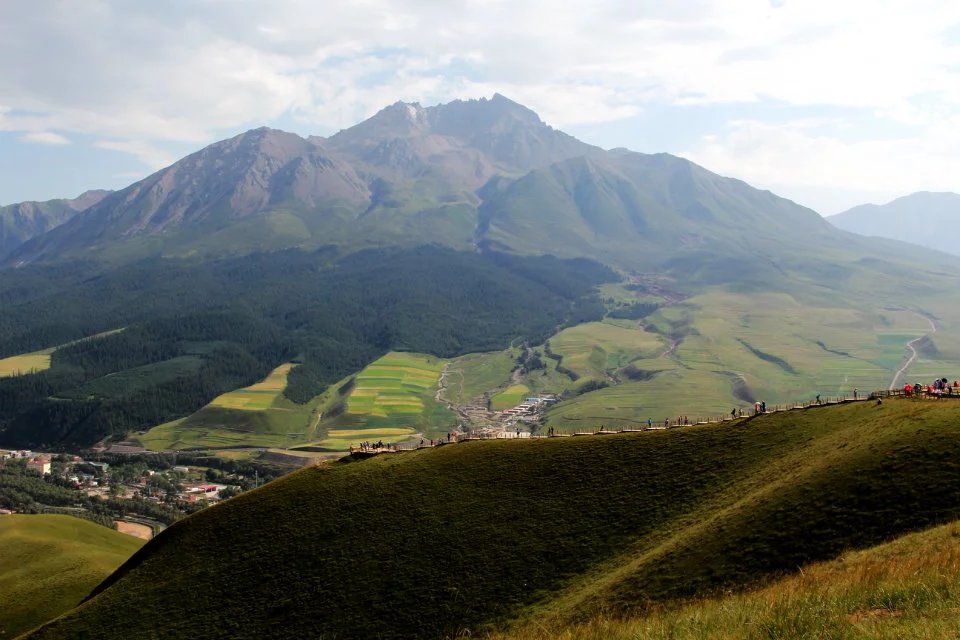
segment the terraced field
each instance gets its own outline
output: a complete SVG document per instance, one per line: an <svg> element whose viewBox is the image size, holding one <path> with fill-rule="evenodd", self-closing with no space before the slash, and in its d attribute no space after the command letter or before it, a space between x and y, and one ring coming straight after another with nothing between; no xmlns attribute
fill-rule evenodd
<svg viewBox="0 0 960 640"><path fill-rule="evenodd" d="M630 363L638 379L580 396L556 406L548 415L548 424L562 430L604 425L625 425L683 415L693 418L729 414L732 407L747 409L755 399L774 404L812 398L819 393L825 396L851 393L853 389L885 389L906 356L905 342L930 333L930 323L918 313L901 309L866 310L811 306L784 294L743 295L716 291L660 310L648 318L648 330L676 342L675 348L655 357L642 357ZM938 333L931 343L933 347L912 366L910 372L927 380L951 370L952 341ZM583 330L578 335L580 362L588 348L599 355L602 341L597 337L595 347L591 346L592 331ZM600 356L586 357L585 370L599 370Z"/></svg>
<svg viewBox="0 0 960 640"><path fill-rule="evenodd" d="M565 329L550 339L551 352L563 357L562 366L573 371L584 379L605 380L608 373L625 366L637 359L657 356L670 346L670 341L662 336L646 331L635 322L621 321L616 324L604 322L592 322Z"/></svg>
<svg viewBox="0 0 960 640"><path fill-rule="evenodd" d="M443 365L443 361L429 356L394 352L384 356L367 367L357 376L355 386L350 394L347 406L347 412L357 415L367 415L384 418L407 415L417 415L425 410L424 395L435 391Z"/></svg>
<svg viewBox="0 0 960 640"><path fill-rule="evenodd" d="M294 365L290 363L285 363L274 369L266 379L251 386L226 393L213 400L209 406L244 411L263 411L271 407L280 396L287 385L287 376Z"/></svg>
<svg viewBox="0 0 960 640"><path fill-rule="evenodd" d="M396 443L405 441L418 434L428 438L446 433L456 422L456 416L436 399L440 376L446 361L432 356L400 352L391 352L372 363L355 376L353 385L342 404L342 411L329 410L321 423L321 430L326 431L326 437L309 444L330 450L345 451L365 440Z"/></svg>
<svg viewBox="0 0 960 640"><path fill-rule="evenodd" d="M519 349L508 349L503 351L469 354L452 360L447 367L446 388L445 397L448 401L465 406L482 394L508 384L512 370L516 365L516 359L519 354Z"/></svg>
<svg viewBox="0 0 960 640"><path fill-rule="evenodd" d="M298 405L284 398L282 393L287 383L287 376L295 364L286 363L277 367L263 380L253 385L221 395L191 416L160 425L134 438L150 449L155 451L200 448L223 449L237 447L287 447L304 444L315 438L321 410L334 394L333 390L304 405Z"/></svg>

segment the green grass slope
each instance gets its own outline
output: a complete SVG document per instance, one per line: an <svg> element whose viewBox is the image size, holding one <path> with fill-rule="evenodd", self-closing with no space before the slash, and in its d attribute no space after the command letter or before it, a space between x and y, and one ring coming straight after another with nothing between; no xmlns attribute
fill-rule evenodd
<svg viewBox="0 0 960 640"><path fill-rule="evenodd" d="M295 404L281 395L288 384L288 376L295 364L285 363L274 369L264 380L253 385L221 394L204 407L188 417L161 424L134 438L147 448L156 451L201 448L217 449L235 447L287 447L308 442L314 437L319 420L319 403L323 398L318 397L305 404Z"/></svg>
<svg viewBox="0 0 960 640"><path fill-rule="evenodd" d="M319 429L325 432L325 437L313 445L332 451L345 451L365 440L391 442L403 442L414 436L430 438L448 432L456 424L456 416L437 400L438 385L447 360L426 354L402 352L389 352L357 373L343 389L343 397L326 408Z"/></svg>
<svg viewBox="0 0 960 640"><path fill-rule="evenodd" d="M62 515L0 515L0 633L0 637L11 638L38 626L75 606L100 582L145 543L140 539L114 531L89 521Z"/></svg>
<svg viewBox="0 0 960 640"><path fill-rule="evenodd" d="M845 553L835 560L806 566L802 571L757 590L716 598L703 599L678 606L655 610L644 616L625 620L602 615L583 624L552 626L534 623L491 637L496 640L706 640L719 639L757 640L773 638L848 638L852 640L955 639L960 625L960 524L955 521L864 550Z"/></svg>
<svg viewBox="0 0 960 640"><path fill-rule="evenodd" d="M301 471L179 522L157 537L100 587L95 598L34 634L34 638L91 637L264 637L283 625L284 635L332 638L434 638L483 629L535 616L558 623L586 619L603 610L629 615L656 603L752 585L857 547L960 516L960 403L903 400L794 411L725 424L620 435L523 441L478 441Z"/></svg>

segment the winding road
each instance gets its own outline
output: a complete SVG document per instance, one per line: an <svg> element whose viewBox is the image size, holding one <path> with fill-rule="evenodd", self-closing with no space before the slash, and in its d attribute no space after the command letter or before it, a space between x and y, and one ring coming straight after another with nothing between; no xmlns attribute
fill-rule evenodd
<svg viewBox="0 0 960 640"><path fill-rule="evenodd" d="M907 348L911 351L911 355L906 362L896 373L888 389L893 390L899 387L899 381L918 356L915 344L927 336L926 335L917 338L907 343ZM918 314L929 322L931 329L931 335L937 333L937 327L931 318Z"/></svg>

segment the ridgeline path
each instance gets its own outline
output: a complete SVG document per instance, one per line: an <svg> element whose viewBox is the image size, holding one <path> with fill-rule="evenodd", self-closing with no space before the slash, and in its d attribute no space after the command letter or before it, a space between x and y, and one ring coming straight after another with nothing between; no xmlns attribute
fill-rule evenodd
<svg viewBox="0 0 960 640"><path fill-rule="evenodd" d="M916 359L918 355L914 344L928 336L924 335L908 342L906 346L911 351L911 355L906 362L896 373L887 390L893 390L899 387L899 380ZM917 314L924 318L929 322L931 329L931 335L937 333L937 327L931 318Z"/></svg>

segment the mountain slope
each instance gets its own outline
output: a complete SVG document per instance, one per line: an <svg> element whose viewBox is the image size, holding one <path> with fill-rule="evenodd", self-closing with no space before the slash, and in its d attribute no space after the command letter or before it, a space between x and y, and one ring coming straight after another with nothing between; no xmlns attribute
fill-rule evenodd
<svg viewBox="0 0 960 640"><path fill-rule="evenodd" d="M836 560L804 566L798 575L791 575L761 589L702 600L624 620L601 616L582 624L549 626L539 621L507 633L493 635L491 640L635 640L639 638L670 638L676 640L765 640L771 638L856 638L865 640L915 638L953 640L960 625L960 596L955 587L960 579L960 522L954 521L863 550L846 552Z"/></svg>
<svg viewBox="0 0 960 640"><path fill-rule="evenodd" d="M550 254L568 257L603 257L608 263L627 270L665 270L692 280L726 279L732 266L751 272L767 270L771 261L782 263L787 276L816 272L815 262L850 262L851 247L880 260L890 253L885 247L836 231L813 211L667 154L646 155L619 149L605 152L545 125L535 113L497 94L492 99L461 101L430 107L397 102L367 120L327 138L300 136L261 128L212 145L105 199L76 219L22 246L7 262L13 264L93 256L123 263L146 255L205 256L334 244L347 251L373 246L437 243L459 249L496 248L522 254Z"/></svg>
<svg viewBox="0 0 960 640"><path fill-rule="evenodd" d="M555 252L561 255L605 255L623 265L635 268L667 263L679 256L692 257L749 256L755 253L776 253L785 249L794 249L802 243L820 245L831 242L832 229L813 212L767 192L759 191L740 181L718 176L688 161L668 154L649 155L618 150L559 162L544 169L533 171L491 195L484 205L484 240L494 246L506 246L522 252Z"/></svg>
<svg viewBox="0 0 960 640"><path fill-rule="evenodd" d="M127 327L120 333L53 351L50 370L37 374L0 379L0 440L11 445L38 447L67 443L91 444L104 437L144 429L189 415L220 394L256 382L280 364L294 359L302 363L291 371L284 394L295 403L306 404L329 384L359 370L391 349L449 356L465 352L497 349L515 340L542 341L557 325L581 318L597 319L604 310L590 295L594 285L616 279L616 273L593 261L524 257L500 265L490 256L433 247L369 250L341 256L332 250L275 252L200 263L182 260L145 260L43 292L10 292L0 316L0 356L30 353L118 327ZM35 276L42 281L47 270L29 266L11 272Z"/></svg>
<svg viewBox="0 0 960 640"><path fill-rule="evenodd" d="M109 197L69 222L24 244L5 261L8 265L90 258L121 264L152 255L205 258L295 247L312 248L334 244L346 252L372 247L436 243L460 250L495 249L522 254L549 254L567 257L597 257L625 271L662 272L695 285L723 284L748 275L756 287L783 291L794 281L829 281L836 288L859 273L909 271L913 265L940 266L937 261L906 244L865 238L838 231L809 209L668 154L645 155L620 149L605 152L545 125L534 112L499 95L489 100L458 101L431 107L396 102L367 120L328 138L304 137L261 128L212 145Z"/></svg>
<svg viewBox="0 0 960 640"><path fill-rule="evenodd" d="M15 637L59 615L79 603L90 590L125 561L143 545L143 541L85 520L63 515L0 515L0 599L4 604L0 609L0 637Z"/></svg>
<svg viewBox="0 0 960 640"><path fill-rule="evenodd" d="M327 156L320 147L293 134L262 128L216 143L108 197L66 225L29 243L13 255L13 262L22 262L24 257L53 259L66 254L94 251L136 256L170 250L184 252L195 249L198 240L215 238L233 224L240 232L217 240L232 252L247 252L254 248L276 248L298 244L311 235L302 222L278 209L279 205L293 200L307 207L321 208L334 217L340 208L352 210L369 205L370 191L348 166Z"/></svg>
<svg viewBox="0 0 960 640"><path fill-rule="evenodd" d="M108 195L109 191L96 190L88 191L73 199L59 199L42 202L26 202L0 207L0 260L29 239L44 233L62 224L80 212L94 205Z"/></svg>
<svg viewBox="0 0 960 640"><path fill-rule="evenodd" d="M491 100L469 101L424 108L416 104L396 103L363 122L330 138L304 138L277 130L257 129L214 144L117 193L69 225L22 248L9 262L16 264L92 253L122 261L157 253L175 255L236 253L332 243L353 247L436 242L459 248L469 248L476 224L477 189L495 174L521 174L548 163L597 150L545 125L533 112L498 95Z"/></svg>
<svg viewBox="0 0 960 640"><path fill-rule="evenodd" d="M960 440L953 402L890 401L879 407L866 403L777 414L725 424L668 431L534 441L480 441L301 471L175 524L151 542L97 589L91 601L30 636L34 638L149 635L156 637L264 637L282 623L286 635L339 638L437 638L537 614L559 621L591 615L600 608L621 613L643 610L648 604L748 585L837 554L960 515Z"/></svg>
<svg viewBox="0 0 960 640"><path fill-rule="evenodd" d="M826 218L830 223L841 229L859 234L900 240L960 256L960 195L953 193L919 192L904 196L884 205L865 204Z"/></svg>

